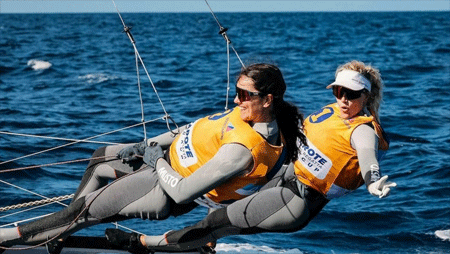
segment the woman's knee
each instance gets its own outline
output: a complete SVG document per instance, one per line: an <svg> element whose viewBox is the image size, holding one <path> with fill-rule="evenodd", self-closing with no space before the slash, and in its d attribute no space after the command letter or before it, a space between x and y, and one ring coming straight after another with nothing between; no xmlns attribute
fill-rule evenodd
<svg viewBox="0 0 450 254"><path fill-rule="evenodd" d="M105 161L105 156L106 146L98 148L93 152L93 153L90 160L89 164L87 168L88 169L92 168L93 166L103 162Z"/></svg>
<svg viewBox="0 0 450 254"><path fill-rule="evenodd" d="M274 188L268 189L239 201L238 201L227 207L228 216L232 224L243 229L257 228L264 231L280 231L298 227L308 221L309 215L309 210L305 201L294 193L290 189L282 187L276 187Z"/></svg>
<svg viewBox="0 0 450 254"><path fill-rule="evenodd" d="M307 203L301 197L294 195L285 205L276 211L272 213L259 223L258 227L272 231L295 231L305 226L309 220L310 215Z"/></svg>

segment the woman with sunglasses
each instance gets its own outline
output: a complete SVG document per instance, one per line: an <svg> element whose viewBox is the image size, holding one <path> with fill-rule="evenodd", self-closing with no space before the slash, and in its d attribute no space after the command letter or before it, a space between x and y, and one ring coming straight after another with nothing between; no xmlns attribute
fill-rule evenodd
<svg viewBox="0 0 450 254"><path fill-rule="evenodd" d="M137 247L155 251L173 250L178 251L200 246L225 236L239 234L252 234L264 232L292 232L302 229L315 217L330 200L344 195L365 184L370 194L380 198L386 197L395 183L386 182L388 176L380 177L378 158L382 152L388 149L388 141L380 125L378 110L381 100L382 81L378 70L361 62L353 61L339 67L336 72L336 80L326 88L332 88L337 102L329 105L305 119L304 129L307 139L307 144L298 141L299 159L290 164L285 176L285 181L279 186L264 189L248 197L235 202L225 208L219 209L211 213L204 219L196 224L177 231L171 231L159 236L150 236L127 233L117 229L106 229L106 235L110 241L132 251Z"/></svg>
<svg viewBox="0 0 450 254"><path fill-rule="evenodd" d="M28 223L15 228L0 229L0 245L9 246L19 244L31 245L43 242L56 236L61 239L76 231L91 225L130 218L161 220L189 212L199 204L214 209L224 207L254 193L270 180L276 181L286 168L283 164L297 160L298 153L296 140L306 141L298 126L302 124L303 118L296 108L283 100L286 87L281 71L275 65L265 64L254 64L242 70L237 81L235 102L239 105L231 110L200 119L182 128L182 132L175 137L170 133L151 139L145 144L110 146L96 150L71 204L65 209L39 220ZM61 242L54 242L48 245L51 253L58 253L62 247ZM107 185L109 179L119 179ZM113 157L116 153L118 158L99 159ZM167 148L166 154L162 149Z"/></svg>

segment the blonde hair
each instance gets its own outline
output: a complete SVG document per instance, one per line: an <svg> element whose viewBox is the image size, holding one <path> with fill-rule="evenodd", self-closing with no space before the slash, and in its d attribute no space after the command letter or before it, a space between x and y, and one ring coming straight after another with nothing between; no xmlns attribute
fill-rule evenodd
<svg viewBox="0 0 450 254"><path fill-rule="evenodd" d="M345 69L352 70L356 71L360 73L370 81L371 85L371 91L369 91L368 98L366 105L373 116L374 116L378 123L380 123L379 114L379 109L382 101L382 97L383 83L379 70L369 65L363 64L365 63L358 61L354 60L344 64L338 67L335 74L336 76L341 71Z"/></svg>

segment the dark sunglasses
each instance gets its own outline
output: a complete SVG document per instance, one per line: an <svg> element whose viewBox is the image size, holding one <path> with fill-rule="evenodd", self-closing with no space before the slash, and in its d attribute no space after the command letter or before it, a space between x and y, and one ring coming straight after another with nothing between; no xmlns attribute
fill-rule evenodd
<svg viewBox="0 0 450 254"><path fill-rule="evenodd" d="M336 98L340 99L345 95L348 100L352 100L360 98L363 93L367 91L366 89L358 90L360 91L355 91L339 86L333 86L333 93Z"/></svg>
<svg viewBox="0 0 450 254"><path fill-rule="evenodd" d="M253 92L246 90L240 88L236 86L236 96L238 97L239 101L244 102L242 101L247 101L251 100L251 96L260 96L264 94L260 92Z"/></svg>

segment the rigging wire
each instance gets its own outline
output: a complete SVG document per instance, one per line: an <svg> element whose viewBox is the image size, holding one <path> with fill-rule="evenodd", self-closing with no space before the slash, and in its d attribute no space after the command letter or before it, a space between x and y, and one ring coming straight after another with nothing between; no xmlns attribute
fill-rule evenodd
<svg viewBox="0 0 450 254"><path fill-rule="evenodd" d="M116 145L120 143L108 142L98 141L82 140L72 139L55 137L38 135L28 134L19 133L0 131L0 134L11 135L27 137L40 138L44 139L48 139L64 141L78 141L88 143L100 144L111 145Z"/></svg>
<svg viewBox="0 0 450 254"><path fill-rule="evenodd" d="M12 184L7 182L0 179L0 183L1 182L5 184L16 188L35 195L45 199L47 199L50 197L47 197L36 192L34 192L24 188L17 185ZM61 204L59 205L67 206L67 205L58 201L55 203Z"/></svg>
<svg viewBox="0 0 450 254"><path fill-rule="evenodd" d="M157 91L156 87L153 82L145 65L141 56L140 55L138 50L133 36L131 33L131 28L126 25L114 0L112 0L113 3L124 28L123 32L125 32L130 40L135 52L136 62L140 62L156 95L159 102L165 114L165 119L168 126L169 127L170 127L169 120L170 118L173 123L174 123L178 130L178 126L170 116L167 112L165 107ZM138 83L139 89L139 93L141 104L142 121L144 121L144 114L142 96L140 82ZM145 123L144 126L144 135L146 135L145 130ZM169 131L174 132L169 128ZM145 140L147 139L145 136ZM138 76L139 78L139 73Z"/></svg>
<svg viewBox="0 0 450 254"><path fill-rule="evenodd" d="M219 34L221 34L227 42L231 47L235 53L243 68L244 67L245 69L245 66L239 55L234 47L231 42L231 41L226 33L226 30L227 32L228 28L223 28L219 21L217 17L210 6L207 0L205 0L206 3L209 8L211 13L214 18L220 29Z"/></svg>
<svg viewBox="0 0 450 254"><path fill-rule="evenodd" d="M87 142L92 139L111 134L131 128L132 128L140 125L144 123L139 123L137 124L136 124L119 129L112 131L100 134L80 140L76 140L73 142L58 146L34 153L19 157L9 160L1 162L0 161L0 165L15 161L40 154L51 151L61 148L76 144L78 143ZM165 116L164 116L162 117L147 121L145 123L148 123L156 121L160 119L166 120ZM0 134L9 134L11 135L13 133L5 132L1 132Z"/></svg>
<svg viewBox="0 0 450 254"><path fill-rule="evenodd" d="M217 17L210 6L207 0L204 1L207 5L212 15L219 27L219 34L221 34L225 40L227 44L227 82L226 101L225 110L228 110L228 104L230 88L230 47L232 48L241 64L244 69L246 67L245 66L239 55L234 47L231 42L226 32L227 32L228 28L224 28L220 23Z"/></svg>
<svg viewBox="0 0 450 254"><path fill-rule="evenodd" d="M135 52L135 59L137 76L137 80L139 96L141 109L141 122L145 122L144 110L144 106L142 97L142 93L140 79L139 65L137 52ZM147 143L147 137L146 126L144 123L143 125L144 139L145 143Z"/></svg>
<svg viewBox="0 0 450 254"><path fill-rule="evenodd" d="M107 189L108 189L108 186L100 190L95 197L92 198L92 199L80 212L64 230L53 237L48 239L48 240L32 246L20 248L15 248L13 247L7 248L0 245L0 250L26 250L36 248L40 246L46 245L48 243L58 238L72 227L83 214L86 210L90 208L91 204ZM112 223L118 227L122 227L130 230L134 232L142 234L143 233L138 232L138 231L127 228L120 225L116 222ZM20 187L15 185L18 188L31 193L33 192ZM46 197L37 193L34 193L35 194L42 197L46 198ZM14 185L1 180L0 181L10 185ZM48 215L44 215L44 216L35 217L37 218L44 217ZM129 174L134 174L140 171L138 169L138 171ZM120 180L121 179L117 179L113 182ZM65 206L69 206L63 203L62 203ZM60 203L58 200L56 203Z"/></svg>
<svg viewBox="0 0 450 254"><path fill-rule="evenodd" d="M53 166L57 165L61 165L65 164L81 162L93 160L102 159L109 159L113 158L118 159L118 157L114 155L115 156L107 156L93 157L82 159L73 160L60 162L51 163L39 165L30 166L18 168L8 169L1 170L0 173L4 173L16 171L32 169L43 167Z"/></svg>

